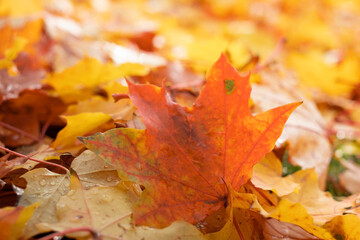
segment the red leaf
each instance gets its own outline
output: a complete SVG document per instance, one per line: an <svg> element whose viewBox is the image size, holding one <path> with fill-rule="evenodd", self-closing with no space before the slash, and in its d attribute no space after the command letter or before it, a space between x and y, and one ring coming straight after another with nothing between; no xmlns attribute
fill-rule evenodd
<svg viewBox="0 0 360 240"><path fill-rule="evenodd" d="M144 122L147 130L127 129L114 129L107 132L82 139L86 146L117 167L123 176L141 184L146 187L134 211L135 224L159 227L164 227L176 220L185 220L192 223L198 222L216 210L227 201L228 194L227 185L231 185L236 190L250 178L253 166L268 152L273 148L276 140L280 135L287 119L291 113L300 103L292 103L254 116L250 113L248 105L251 88L249 81L249 75L241 75L229 64L223 54L208 73L206 84L195 104L191 107L183 107L173 102L164 87L160 88L150 85L138 85L128 82L129 86L130 98L137 107Z"/></svg>

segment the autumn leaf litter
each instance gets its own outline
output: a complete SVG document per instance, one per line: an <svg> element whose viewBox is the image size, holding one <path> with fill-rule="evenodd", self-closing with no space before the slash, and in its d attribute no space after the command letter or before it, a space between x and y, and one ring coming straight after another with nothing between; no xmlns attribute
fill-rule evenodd
<svg viewBox="0 0 360 240"><path fill-rule="evenodd" d="M167 1L160 4L155 1L26 1L15 0L0 2L0 177L0 239L51 239L64 236L79 239L357 239L360 233L358 179L360 159L359 99L360 55L357 47L360 16L360 5L354 1L306 1L302 3L282 1L243 1L239 3L228 1Z"/></svg>

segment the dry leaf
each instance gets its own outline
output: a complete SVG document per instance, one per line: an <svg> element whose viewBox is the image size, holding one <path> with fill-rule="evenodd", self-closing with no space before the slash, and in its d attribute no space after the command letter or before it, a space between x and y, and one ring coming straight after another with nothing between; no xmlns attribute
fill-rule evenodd
<svg viewBox="0 0 360 240"><path fill-rule="evenodd" d="M324 228L328 230L336 239L350 239L348 240L357 239L360 235L360 220L358 216L351 214L346 214L348 215L338 216L336 217L331 220L324 225Z"/></svg>
<svg viewBox="0 0 360 240"><path fill-rule="evenodd" d="M158 230L145 227L134 227L131 223L132 204L136 198L136 194L132 190L119 186L112 187L98 186L87 190L83 189L79 180L73 175L71 181L70 192L65 196L61 198L57 205L57 215L60 222L51 224L43 223L37 224L43 231L50 230L60 231L77 227L86 226L90 226L100 235L102 239L111 239L115 238L132 239L203 239L201 233L189 223L181 222L175 223L167 228ZM88 233L80 232L78 233L69 234L70 237L87 237Z"/></svg>
<svg viewBox="0 0 360 240"><path fill-rule="evenodd" d="M273 191L280 197L286 195L295 191L299 188L299 184L294 182L290 176L282 177L282 165L279 159L275 155L274 153L270 152L257 164L253 167L253 174L251 178L251 182L257 187L265 190L269 190Z"/></svg>
<svg viewBox="0 0 360 240"><path fill-rule="evenodd" d="M275 67L261 72L262 83L253 85L254 90L252 96L255 108L255 112L259 112L272 107L289 102L302 100L304 104L293 113L285 126L284 131L277 143L279 146L285 142L289 142L289 161L294 164L300 166L305 169L314 167L319 176L319 181L321 188L325 188L327 170L332 154L332 150L325 125L325 121L321 115L314 102L304 96L299 89L296 79L292 78L290 74L279 66Z"/></svg>
<svg viewBox="0 0 360 240"><path fill-rule="evenodd" d="M90 133L95 130L99 128L110 120L112 118L107 114L99 112L87 112L83 113L71 116L63 116L67 121L67 126L58 133L57 137L51 146L57 149L62 149L64 152L66 148L77 147L76 149L80 149L82 147L78 145L80 144L76 144L77 138L79 136L83 136Z"/></svg>
<svg viewBox="0 0 360 240"><path fill-rule="evenodd" d="M113 120L131 120L132 116L135 109L128 99L123 99L120 101L115 102L112 99L106 100L102 97L98 96L94 96L86 100L80 101L75 105L70 105L65 115L74 115L82 113L92 113L101 112L107 114L112 117Z"/></svg>
<svg viewBox="0 0 360 240"><path fill-rule="evenodd" d="M56 211L55 207L60 197L66 194L69 190L69 176L60 174L54 173L44 168L38 168L40 169L35 169L26 173L21 177L25 178L28 183L23 195L22 196L19 203L20 206L26 206L39 201L39 205L29 221L27 222L26 227L23 235L27 238L31 237L41 232L35 225L39 222L48 222L52 223L57 221L56 216Z"/></svg>
<svg viewBox="0 0 360 240"><path fill-rule="evenodd" d="M12 240L16 240L21 238L23 234L24 230L24 227L27 222L31 217L38 205L37 203L24 207L21 206L17 207L8 207L0 209L0 226L2 230L0 232L0 239Z"/></svg>
<svg viewBox="0 0 360 240"><path fill-rule="evenodd" d="M121 181L116 170L113 166L107 163L101 158L94 153L88 150L86 150L73 160L71 167L74 171L75 170L81 181L83 187L87 189L97 185L110 186L115 186Z"/></svg>
<svg viewBox="0 0 360 240"><path fill-rule="evenodd" d="M347 198L341 201L337 201L333 199L330 193L322 191L317 184L318 180L317 174L315 173L313 169L309 169L303 170L297 172L292 175L293 180L300 185L300 191L292 193L283 197L283 200L288 200L294 203L300 203L314 219L314 223L321 225L330 220L334 217L346 213L350 213L357 214L359 217L360 215L359 209L357 207L357 203L360 199L360 195L354 195Z"/></svg>
<svg viewBox="0 0 360 240"><path fill-rule="evenodd" d="M285 199L282 199L276 209L276 210L269 216L283 222L291 223L299 226L307 232L312 234L321 239L327 239L332 240L334 239L330 233L324 229L314 224L312 216L307 213L305 208L300 204L292 203Z"/></svg>

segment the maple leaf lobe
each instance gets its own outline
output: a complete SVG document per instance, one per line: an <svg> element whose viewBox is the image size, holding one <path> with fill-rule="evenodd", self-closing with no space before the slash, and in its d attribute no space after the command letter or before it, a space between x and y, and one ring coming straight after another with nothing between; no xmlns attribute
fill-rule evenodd
<svg viewBox="0 0 360 240"><path fill-rule="evenodd" d="M226 203L228 192L227 184L232 186L236 190L250 178L253 165L257 163L265 154L271 150L282 131L284 125L291 112L297 107L299 103L288 104L254 116L250 112L248 105L251 88L249 81L249 75L241 75L234 69L223 54L209 71L206 78L206 84L197 100L192 107L188 108L173 102L165 89L150 85L139 85L128 82L130 98L137 108L147 130L127 129L114 129L107 132L82 139L86 146L117 167L121 175L131 180L144 185L146 189L143 193L134 211L135 224L157 227L164 227L177 220L185 220L192 223L197 223Z"/></svg>

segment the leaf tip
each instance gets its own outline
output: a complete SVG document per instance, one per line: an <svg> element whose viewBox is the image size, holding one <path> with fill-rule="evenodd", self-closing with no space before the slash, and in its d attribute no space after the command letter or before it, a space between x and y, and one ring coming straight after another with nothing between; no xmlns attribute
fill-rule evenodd
<svg viewBox="0 0 360 240"><path fill-rule="evenodd" d="M303 104L304 102L305 101L300 101L298 102L294 102L293 105L294 103L294 108L296 108Z"/></svg>

